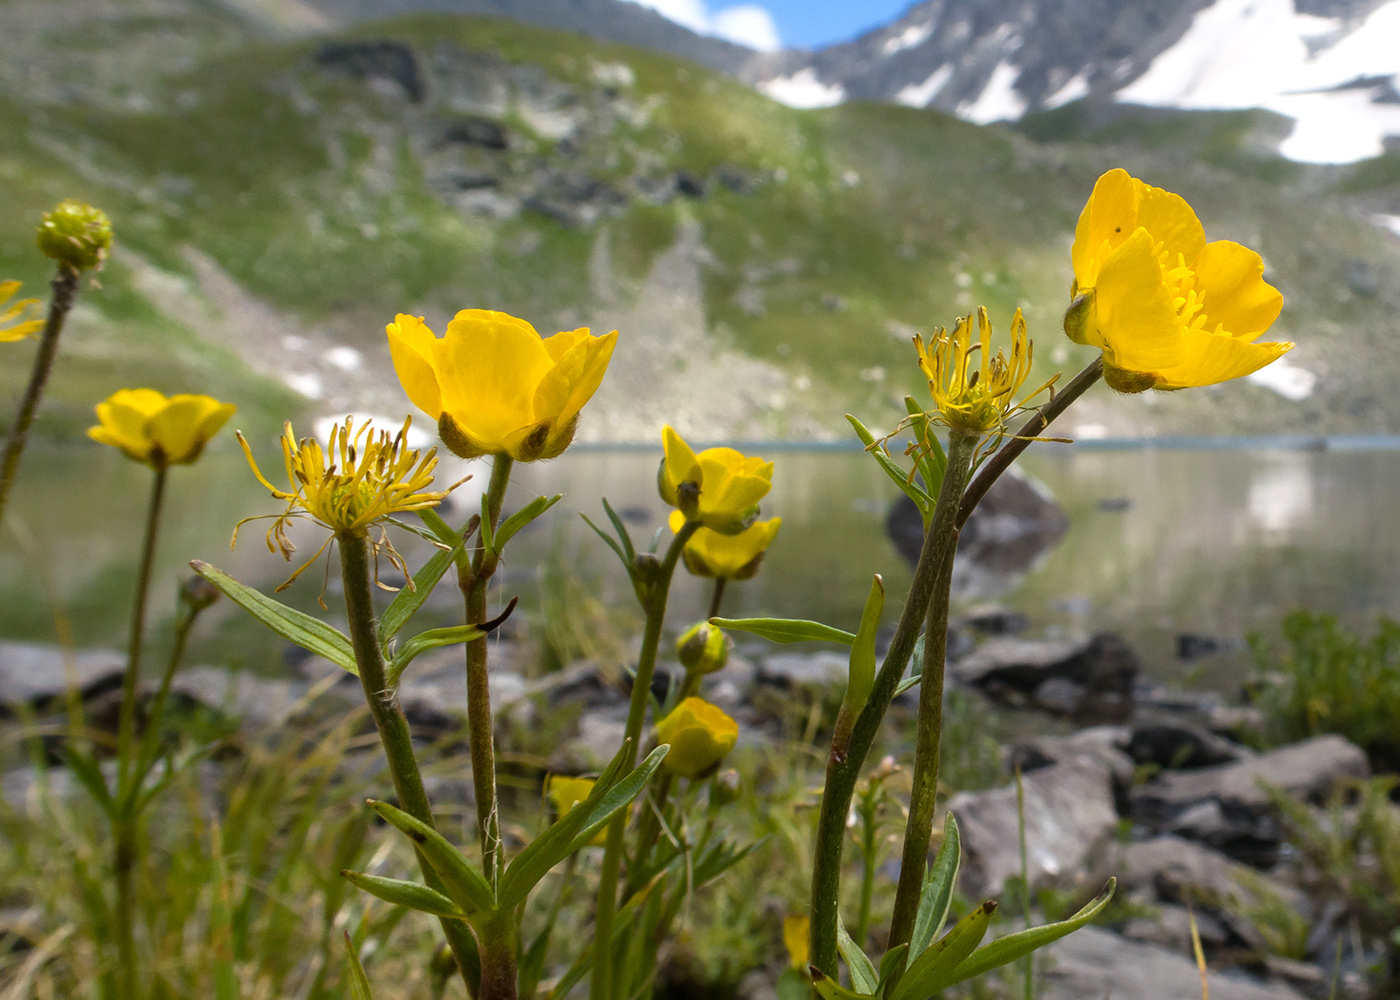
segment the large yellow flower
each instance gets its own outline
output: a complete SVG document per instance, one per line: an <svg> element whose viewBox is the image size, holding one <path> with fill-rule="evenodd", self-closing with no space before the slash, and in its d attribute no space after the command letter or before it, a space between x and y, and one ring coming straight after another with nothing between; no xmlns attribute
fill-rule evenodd
<svg viewBox="0 0 1400 1000"><path fill-rule="evenodd" d="M88 430L88 436L96 441L119 449L131 459L157 468L196 462L208 442L236 410L234 404L227 404L205 395L180 394L170 397L148 388L119 390L95 408L99 423Z"/></svg>
<svg viewBox="0 0 1400 1000"><path fill-rule="evenodd" d="M573 439L580 411L601 384L614 348L618 332L595 337L585 328L542 338L529 323L504 313L482 310L463 310L448 324L444 337L438 339L420 318L400 314L386 329L394 364L402 385L413 404L438 421L442 441L456 454L465 458L503 454L524 462L552 458L563 452Z"/></svg>
<svg viewBox="0 0 1400 1000"><path fill-rule="evenodd" d="M1072 252L1075 301L1066 316L1066 333L1078 342L1102 348L1106 382L1124 392L1204 386L1248 375L1292 349L1292 343L1254 343L1279 316L1283 295L1263 280L1264 263L1258 253L1231 241L1206 242L1203 227L1186 201L1177 195L1149 185L1116 168L1100 177L1079 219Z"/></svg>
<svg viewBox="0 0 1400 1000"><path fill-rule="evenodd" d="M33 319L16 323L26 310L39 303L37 299L24 299L6 307L6 304L21 287L21 282L12 280L0 281L0 343L15 342L24 339L43 327L46 322L42 319Z"/></svg>
<svg viewBox="0 0 1400 1000"><path fill-rule="evenodd" d="M698 697L688 697L655 725L660 742L670 745L670 750L663 762L663 767L674 774L693 779L714 768L734 747L738 734L738 724L720 709Z"/></svg>
<svg viewBox="0 0 1400 1000"><path fill-rule="evenodd" d="M683 557L688 570L696 576L734 580L747 580L757 573L767 549L774 539L781 525L781 516L762 522L756 522L738 534L726 535L708 528L701 528L690 539L683 550ZM676 510L670 514L669 525L673 532L679 532L686 520L682 511Z"/></svg>
<svg viewBox="0 0 1400 1000"><path fill-rule="evenodd" d="M725 447L710 448L697 455L669 424L663 430L664 457L658 475L659 492L666 503L680 511L684 518L723 534L735 535L749 527L757 516L759 502L770 490L774 464L755 457L747 457L734 449Z"/></svg>

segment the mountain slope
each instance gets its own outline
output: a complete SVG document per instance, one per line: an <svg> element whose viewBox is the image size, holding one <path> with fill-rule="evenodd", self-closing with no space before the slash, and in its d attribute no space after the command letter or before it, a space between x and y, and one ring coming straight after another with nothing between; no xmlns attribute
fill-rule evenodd
<svg viewBox="0 0 1400 1000"><path fill-rule="evenodd" d="M46 46L29 73L0 71L0 270L37 286L45 275L28 242L39 210L70 192L107 206L119 230L120 250L76 318L47 416L49 434L74 433L86 423L92 401L127 383L218 391L273 420L293 409L401 413L405 406L389 365L382 327L399 310L425 315L436 329L458 308L481 305L516 312L548 330L586 325L623 330L612 372L579 431L582 439L650 441L666 418L696 437L845 437L843 411L892 427L904 392L923 394L908 337L985 302L1002 328L1016 305L1027 309L1041 376L1088 358L1057 331L1069 281L1067 250L1077 212L1099 171L1119 163L1192 199L1213 235L1261 247L1288 304L1276 332L1301 344L1289 361L1316 383L1301 404L1258 384L1133 399L1098 393L1076 413L1082 433L1400 429L1391 320L1400 304L1400 241L1359 217L1353 186L1380 200L1400 192L1400 176L1281 171L1248 151L1253 119L1207 113L1153 123L1056 122L1050 132L1079 132L1074 143L1043 143L924 110L858 102L810 113L783 107L735 81L665 56L488 19L423 16L291 40L261 39L240 20L163 0L94 6L81 31L16 25L0 42L0 68L36 37ZM53 18L53 0L6 0L8 12ZM14 392L24 372L18 364L0 371L0 392ZM149 61L107 59L116 41Z"/></svg>

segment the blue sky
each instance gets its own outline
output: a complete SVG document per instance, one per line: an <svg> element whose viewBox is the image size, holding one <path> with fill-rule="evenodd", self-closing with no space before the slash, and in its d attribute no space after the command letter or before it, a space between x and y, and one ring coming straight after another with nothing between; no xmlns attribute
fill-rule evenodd
<svg viewBox="0 0 1400 1000"><path fill-rule="evenodd" d="M910 6L913 0L630 0L656 10L675 21L701 33L713 35L765 51L783 47L815 47L848 39L872 27L888 22Z"/></svg>

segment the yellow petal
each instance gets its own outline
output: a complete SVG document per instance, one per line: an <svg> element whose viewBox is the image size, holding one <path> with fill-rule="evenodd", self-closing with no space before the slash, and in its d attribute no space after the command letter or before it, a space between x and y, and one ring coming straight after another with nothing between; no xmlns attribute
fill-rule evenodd
<svg viewBox="0 0 1400 1000"><path fill-rule="evenodd" d="M1139 229L1109 257L1099 273L1095 296L1098 338L1103 342L1106 363L1130 371L1153 371L1182 362L1181 326L1162 272L1151 235L1144 229Z"/></svg>
<svg viewBox="0 0 1400 1000"><path fill-rule="evenodd" d="M395 371L410 401L421 410L437 420L442 414L441 394L437 378L433 368L433 360L437 347L437 338L420 317L399 314L386 330Z"/></svg>
<svg viewBox="0 0 1400 1000"><path fill-rule="evenodd" d="M171 464L180 464L192 461L201 451L205 442L198 433L206 410L205 397L185 395L172 397L167 405L148 419L144 428L144 434L152 444L153 450L158 448L165 462Z"/></svg>
<svg viewBox="0 0 1400 1000"><path fill-rule="evenodd" d="M543 339L542 343L551 359L557 362L576 345L590 337L590 328L580 328L572 331L563 331Z"/></svg>
<svg viewBox="0 0 1400 1000"><path fill-rule="evenodd" d="M1234 242L1218 241L1206 245L1193 264L1197 290L1204 293L1205 330L1214 332L1218 327L1231 336L1251 343L1269 328L1282 310L1283 294L1263 280L1264 262L1258 253Z"/></svg>
<svg viewBox="0 0 1400 1000"><path fill-rule="evenodd" d="M530 324L504 313L485 310L463 310L449 323L444 339L437 343L434 364L442 394L442 406L475 441L480 441L489 452L506 452L506 441L517 442L537 425L532 402L541 380L553 366L538 334Z"/></svg>
<svg viewBox="0 0 1400 1000"><path fill-rule="evenodd" d="M1138 193L1138 204L1136 226L1145 228L1173 262L1179 253L1189 262L1199 254L1206 244L1203 226L1186 200L1179 195L1135 180Z"/></svg>
<svg viewBox="0 0 1400 1000"><path fill-rule="evenodd" d="M684 553L688 567L695 575L736 579L764 553L772 542L781 524L781 517L764 522L757 522L738 534L728 535L706 528L699 530L687 545Z"/></svg>
<svg viewBox="0 0 1400 1000"><path fill-rule="evenodd" d="M199 433L207 443L225 424L237 410L236 405L221 403L211 399L212 407L207 407L199 428Z"/></svg>
<svg viewBox="0 0 1400 1000"><path fill-rule="evenodd" d="M1252 344L1224 334L1218 335L1192 329L1183 335L1186 357L1180 365L1158 371L1159 382L1156 389L1177 389L1210 385L1246 376L1270 363L1289 351L1294 345L1288 342Z"/></svg>
<svg viewBox="0 0 1400 1000"><path fill-rule="evenodd" d="M1120 168L1106 172L1099 179L1079 218L1072 254L1072 262L1079 291L1097 286L1100 270L1114 250L1130 239L1138 228L1146 228L1155 243L1169 254L1173 261L1179 252L1189 261L1195 258L1205 244L1204 230L1190 205L1178 195L1144 183Z"/></svg>
<svg viewBox="0 0 1400 1000"><path fill-rule="evenodd" d="M668 520L668 526L673 533L679 533L686 521L684 514L678 510L672 510Z"/></svg>
<svg viewBox="0 0 1400 1000"><path fill-rule="evenodd" d="M574 331L585 335L576 339L569 349L558 355L554 366L541 381L533 402L535 416L538 421L548 421L561 427L572 421L598 388L606 372L617 337L616 330L603 337L589 337L586 331ZM544 341L547 350L553 342L574 335L561 333Z"/></svg>
<svg viewBox="0 0 1400 1000"><path fill-rule="evenodd" d="M658 483L662 498L668 505L677 506L678 502L677 490L682 483L701 483L703 474L700 464L694 452L672 427L666 424L663 428L663 439L664 459Z"/></svg>

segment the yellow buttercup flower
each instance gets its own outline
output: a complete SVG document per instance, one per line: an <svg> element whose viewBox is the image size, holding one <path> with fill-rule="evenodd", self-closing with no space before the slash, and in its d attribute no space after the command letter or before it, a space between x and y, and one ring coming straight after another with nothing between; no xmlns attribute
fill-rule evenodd
<svg viewBox="0 0 1400 1000"><path fill-rule="evenodd" d="M158 468L196 462L205 446L235 411L236 407L205 395L179 394L169 397L149 388L119 390L95 408L99 423L87 431L88 436L96 441L119 449L131 459Z"/></svg>
<svg viewBox="0 0 1400 1000"><path fill-rule="evenodd" d="M18 322L25 311L38 304L38 299L22 299L8 306L5 305L21 287L21 282L12 280L0 281L0 343L15 342L24 339L44 327L45 322L42 318Z"/></svg>
<svg viewBox="0 0 1400 1000"><path fill-rule="evenodd" d="M942 328L936 330L927 346L917 334L914 341L921 369L926 377L935 406L932 419L953 429L978 434L1004 430L1006 418L1023 407L1026 401L1048 388L1059 376L1054 377L1018 402L1014 398L1029 376L1033 359L1033 346L1027 335L1026 325L1020 309L1016 310L1011 326L1011 355L1009 360L999 348L994 357L991 352L992 328L986 308L979 307L976 317L980 337L975 344L972 339L973 314L960 318L951 334Z"/></svg>
<svg viewBox="0 0 1400 1000"><path fill-rule="evenodd" d="M286 524L295 517L308 516L337 534L364 535L372 526L396 514L434 507L451 491L429 491L437 461L436 448L423 453L407 448L407 436L412 420L408 417L397 434L391 437L387 431L375 432L368 420L356 430L350 416L333 428L326 449L312 438L296 439L289 421L280 440L290 491L273 486L260 471L241 432L237 436L254 474L276 499L288 502L267 533L267 547L289 559L296 548L286 534ZM278 589L284 589L327 548L325 544ZM381 544L397 567L403 568L397 555L385 540Z"/></svg>
<svg viewBox="0 0 1400 1000"><path fill-rule="evenodd" d="M734 580L744 580L756 575L766 551L776 536L782 521L780 516L763 522L756 522L737 534L727 535L708 528L700 528L684 546L683 557L688 570L696 576ZM685 521L685 515L677 509L670 514L669 525L673 532L679 532Z"/></svg>
<svg viewBox="0 0 1400 1000"><path fill-rule="evenodd" d="M789 955L791 967L806 974L808 968L810 955L810 918L807 914L785 916L782 932L784 944Z"/></svg>
<svg viewBox="0 0 1400 1000"><path fill-rule="evenodd" d="M1100 177L1079 219L1072 254L1075 277L1065 328L1072 340L1103 349L1105 382L1122 392L1205 386L1245 376L1272 362L1295 346L1291 343L1254 343L1276 320L1282 308L1282 294L1263 280L1264 264L1258 253L1231 241L1206 242L1203 226L1182 197L1149 185L1116 168Z"/></svg>
<svg viewBox="0 0 1400 1000"><path fill-rule="evenodd" d="M549 775L546 786L546 794L557 819L562 818L590 795L596 783L594 779L556 775ZM589 841L588 846L606 846L606 829L600 831Z"/></svg>
<svg viewBox="0 0 1400 1000"><path fill-rule="evenodd" d="M755 457L747 457L732 448L720 447L707 449L697 455L669 424L663 428L664 457L658 473L659 492L665 502L679 511L685 519L727 535L735 535L749 527L757 516L759 502L770 490L774 464Z"/></svg>
<svg viewBox="0 0 1400 1000"><path fill-rule="evenodd" d="M580 411L600 386L616 343L617 331L595 337L585 328L542 338L529 323L504 313L484 310L463 310L448 325L443 338L437 338L421 318L400 314L386 329L395 368L404 390L415 405L438 421L441 438L450 450L464 458L501 454L522 461L554 458L572 442Z"/></svg>
<svg viewBox="0 0 1400 1000"><path fill-rule="evenodd" d="M698 697L689 697L680 702L668 715L656 724L659 741L670 745L670 750L663 762L663 767L674 774L693 779L714 768L735 745L738 734L738 724L720 709Z"/></svg>

